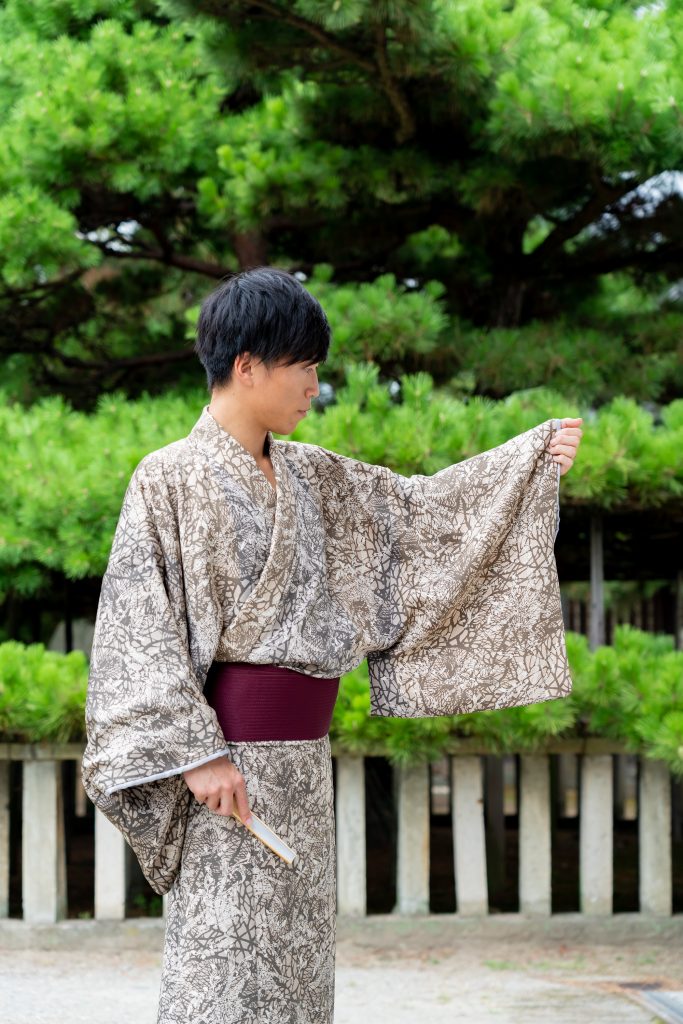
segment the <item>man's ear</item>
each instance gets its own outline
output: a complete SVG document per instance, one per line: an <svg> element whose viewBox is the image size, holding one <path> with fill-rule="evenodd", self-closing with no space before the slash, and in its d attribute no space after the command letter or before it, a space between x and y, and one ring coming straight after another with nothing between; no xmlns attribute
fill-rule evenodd
<svg viewBox="0 0 683 1024"><path fill-rule="evenodd" d="M239 353L235 359L233 366L233 374L236 380L243 385L251 388L255 384L254 371L256 361L250 352Z"/></svg>

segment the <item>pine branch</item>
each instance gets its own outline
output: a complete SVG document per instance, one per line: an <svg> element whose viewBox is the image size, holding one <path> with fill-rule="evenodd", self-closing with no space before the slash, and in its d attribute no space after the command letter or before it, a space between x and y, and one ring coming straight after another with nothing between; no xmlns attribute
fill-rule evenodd
<svg viewBox="0 0 683 1024"><path fill-rule="evenodd" d="M385 92L398 116L400 125L396 135L396 142L400 144L413 137L416 131L416 124L414 116L405 96L399 87L390 69L388 59L386 33L386 26L379 22L376 26L376 55L380 78Z"/></svg>
<svg viewBox="0 0 683 1024"><path fill-rule="evenodd" d="M82 371L91 375L93 370L97 376L103 376L118 371L183 361L195 356L193 349L176 349L169 351L144 353L139 355L114 359L86 360L61 352L55 345L48 342L30 342L21 336L0 349L4 357L17 353L34 355L59 362L65 368Z"/></svg>
<svg viewBox="0 0 683 1024"><path fill-rule="evenodd" d="M93 240L90 242L99 248L109 257L120 260L147 260L155 262L200 274L207 277L218 279L231 275L233 271L229 268L219 264L163 249L153 249L127 243L132 246L128 252L111 248L108 242Z"/></svg>
<svg viewBox="0 0 683 1024"><path fill-rule="evenodd" d="M672 268L679 268L683 261L683 246L679 241L662 244L650 252L636 248L616 251L605 247L597 252L594 258L590 258L584 250L580 250L552 268L552 274L547 274L548 278L579 280L593 278L615 271L636 268L647 273L651 273Z"/></svg>
<svg viewBox="0 0 683 1024"><path fill-rule="evenodd" d="M416 129L415 119L406 99L389 67L386 42L386 26L378 22L375 32L376 46L375 52L376 64L338 41L335 37L314 23L288 9L284 9L269 0L251 0L251 6L255 6L279 20L306 33L323 46L363 70L373 75L378 74L384 91L399 120L399 128L396 135L397 144L403 143L414 136Z"/></svg>
<svg viewBox="0 0 683 1024"><path fill-rule="evenodd" d="M570 238L575 237L578 233L605 213L622 197L633 190L634 182L623 183L619 186L609 186L602 180L594 178L595 192L584 206L571 217L566 220L558 222L555 228L534 251L529 258L529 265L541 264L548 256L557 252Z"/></svg>
<svg viewBox="0 0 683 1024"><path fill-rule="evenodd" d="M29 299L31 296L44 294L50 291L56 291L78 280L83 275L83 269L79 267L59 277L52 278L43 282L35 282L28 286L19 289L7 288L0 292L0 302L6 300Z"/></svg>
<svg viewBox="0 0 683 1024"><path fill-rule="evenodd" d="M314 23L298 15L288 8L283 8L266 0L250 0L250 6L257 7L279 20L308 34L320 44L343 57L348 61L368 72L373 73L377 70L372 61L368 60L342 44L336 38Z"/></svg>

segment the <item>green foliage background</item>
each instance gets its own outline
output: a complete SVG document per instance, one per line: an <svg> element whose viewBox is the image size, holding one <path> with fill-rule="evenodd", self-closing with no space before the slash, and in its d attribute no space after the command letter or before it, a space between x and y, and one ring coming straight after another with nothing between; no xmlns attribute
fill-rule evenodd
<svg viewBox="0 0 683 1024"><path fill-rule="evenodd" d="M679 509L683 482L683 201L677 172L683 157L683 3L630 0L334 0L0 0L0 357L3 361L0 408L4 455L0 463L0 639L4 735L60 739L79 735L85 665L77 651L65 658L11 644L31 608L65 589L83 604L104 568L126 484L141 456L189 432L207 396L191 343L202 297L225 275L257 263L295 271L328 312L334 340L322 377L334 388L334 401L302 422L294 436L407 474L429 473L495 445L550 416L583 415L585 432L579 462L562 482L562 504L616 510ZM665 639L620 632L613 648L588 654L580 637L567 634L576 692L566 701L462 718L456 728L512 747L576 728L620 737L678 766L683 739L679 653L667 650ZM378 742L395 758L438 750L455 724L438 719L413 722L368 720L363 672L346 678L334 728L347 745Z"/></svg>
<svg viewBox="0 0 683 1024"><path fill-rule="evenodd" d="M366 662L343 677L329 735L336 748L348 753L387 757L394 764L429 761L456 750L458 737L475 737L492 753L533 752L554 739L579 735L601 735L622 743L628 750L664 760L676 776L683 777L683 652L674 650L671 636L646 633L625 625L616 627L613 645L590 652L585 637L567 631L567 648L574 689L568 698L520 707L454 716L414 719L371 718ZM80 650L63 655L45 650L42 644L24 646L14 640L0 644L0 734L6 740L21 742L84 740L84 707L87 684L87 660Z"/></svg>
<svg viewBox="0 0 683 1024"><path fill-rule="evenodd" d="M94 416L75 411L59 396L43 399L25 411L12 404L0 405L0 431L6 440L6 455L0 466L0 597L11 590L27 595L42 592L55 572L74 580L103 575L125 489L136 464L147 453L188 434L202 409L203 394L171 394L128 402L121 393L102 397ZM466 402L434 389L432 380L424 373L401 377L401 401L393 400L390 385L380 382L375 364L349 364L346 384L334 405L301 421L291 436L375 464L384 464L405 475L427 474L488 449L559 413L579 416L583 410L547 388L520 390L499 403L477 396ZM683 399L663 408L660 423L630 398L620 397L601 407L582 440L581 457L561 483L562 503L636 509L679 502L683 491Z"/></svg>
<svg viewBox="0 0 683 1024"><path fill-rule="evenodd" d="M680 394L683 381L683 307L679 288L683 231L683 201L673 173L683 158L683 9L679 0L647 4L625 0L413 0L403 3L362 0L274 0L254 5L246 0L1 0L0 13L0 347L9 394L28 404L38 395L61 393L78 408L93 409L101 392L117 387L130 396L201 384L201 375L187 338L187 316L222 275L258 262L301 271L328 308L337 335L328 380L340 385L347 361L373 359L385 377L424 370L440 383L493 398L540 383L599 405L622 392L639 401L667 403Z"/></svg>

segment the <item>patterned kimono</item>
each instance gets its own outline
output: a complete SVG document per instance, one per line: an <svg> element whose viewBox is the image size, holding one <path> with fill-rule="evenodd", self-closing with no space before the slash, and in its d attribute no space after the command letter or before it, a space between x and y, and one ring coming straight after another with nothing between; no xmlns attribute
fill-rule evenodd
<svg viewBox="0 0 683 1024"><path fill-rule="evenodd" d="M82 771L88 795L129 841L154 891L170 893L158 1024L332 1024L334 999L336 876L332 775L329 736L317 740L234 742L224 736L202 690L213 660L275 664L327 679L344 674L368 658L372 715L408 717L448 714L534 703L571 692L554 550L559 521L559 468L546 447L560 420L546 421L494 448L433 474L408 477L307 444L269 438L276 491L251 456L210 414L206 405L189 435L143 457L129 481L102 586L92 650L86 716L88 739ZM250 807L298 853L292 866L281 860L235 819L212 812L192 796L181 772L225 754L244 775Z"/></svg>

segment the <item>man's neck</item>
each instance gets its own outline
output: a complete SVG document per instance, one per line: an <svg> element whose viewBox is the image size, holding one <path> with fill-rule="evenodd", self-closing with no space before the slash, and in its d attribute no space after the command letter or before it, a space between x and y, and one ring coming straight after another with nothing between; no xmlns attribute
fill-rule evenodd
<svg viewBox="0 0 683 1024"><path fill-rule="evenodd" d="M208 410L215 420L250 453L259 462L269 456L268 445L268 433L262 424L253 421L243 407L238 408L228 395L219 397L214 394L208 406Z"/></svg>

